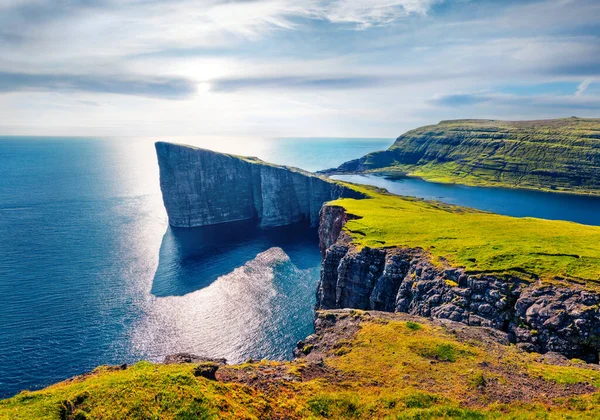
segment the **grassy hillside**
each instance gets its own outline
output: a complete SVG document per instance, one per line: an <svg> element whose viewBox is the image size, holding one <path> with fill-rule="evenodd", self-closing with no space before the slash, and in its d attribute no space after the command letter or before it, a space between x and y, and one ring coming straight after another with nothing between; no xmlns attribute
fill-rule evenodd
<svg viewBox="0 0 600 420"><path fill-rule="evenodd" d="M359 160L346 163L338 169L342 172L380 172L417 176L431 181L463 184L530 188L591 194L600 194L600 119L585 119L572 117L564 119L533 121L459 120L442 122L436 125L423 127L405 133L386 151L372 153Z"/></svg>
<svg viewBox="0 0 600 420"><path fill-rule="evenodd" d="M292 362L264 362L221 367L213 380L196 375L197 364L160 365L144 362L122 369L99 368L94 373L55 385L38 392L24 392L13 398L0 402L0 419L244 419L268 418L421 419L447 418L466 419L525 419L600 418L600 373L597 366L521 352L513 346L499 344L487 330L449 322L444 324L401 314L363 313L359 311L321 312L319 337L303 348L307 356Z"/></svg>
<svg viewBox="0 0 600 420"><path fill-rule="evenodd" d="M416 248L421 247L435 257L447 260L451 265L466 267L469 272L515 273L521 276L551 280L563 278L581 282L594 287L600 284L600 227L588 226L570 222L508 217L466 208L382 193L373 188L354 186L372 197L364 200L341 199L331 203L345 208L350 213L361 217L347 222L345 228L358 246L381 247L396 246Z"/></svg>

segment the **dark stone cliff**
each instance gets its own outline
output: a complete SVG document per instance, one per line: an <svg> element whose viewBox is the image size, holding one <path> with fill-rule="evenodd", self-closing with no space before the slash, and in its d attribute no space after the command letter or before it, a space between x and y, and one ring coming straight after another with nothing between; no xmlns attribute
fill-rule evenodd
<svg viewBox="0 0 600 420"><path fill-rule="evenodd" d="M243 158L188 146L162 142L156 142L156 148L160 173L160 185L170 224L176 227L196 227L243 220L255 220L262 227L282 226L306 220L313 226L317 226L319 219L319 212L324 202L343 197L362 198L361 194L332 181L298 169L269 164L254 158Z"/></svg>
<svg viewBox="0 0 600 420"><path fill-rule="evenodd" d="M474 326L490 327L507 332L512 341L525 350L544 353L550 351L596 363L600 349L600 295L580 288L530 283L518 278L466 273L463 269L434 265L424 250L401 248L373 249L366 247L359 251L350 244L350 239L342 230L343 224L350 218L340 206L325 206L321 212L320 241L323 258L320 282L317 293L317 308L322 309L350 308L396 312L404 312L414 315L451 320Z"/></svg>

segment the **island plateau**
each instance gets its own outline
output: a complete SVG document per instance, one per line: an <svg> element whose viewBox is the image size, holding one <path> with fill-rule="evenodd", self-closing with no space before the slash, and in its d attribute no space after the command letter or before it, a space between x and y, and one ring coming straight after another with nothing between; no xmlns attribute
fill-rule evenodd
<svg viewBox="0 0 600 420"><path fill-rule="evenodd" d="M450 120L412 130L400 136L388 150L371 153L359 159L347 162L337 168L323 172L331 174L364 173L377 173L393 177L412 176L435 182L559 191L598 195L600 191L600 119L570 117L562 119L527 121L473 120Z"/></svg>

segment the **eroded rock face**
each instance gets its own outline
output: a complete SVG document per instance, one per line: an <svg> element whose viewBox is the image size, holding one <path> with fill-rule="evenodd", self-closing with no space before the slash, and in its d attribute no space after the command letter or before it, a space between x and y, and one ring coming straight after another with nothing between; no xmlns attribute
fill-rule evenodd
<svg viewBox="0 0 600 420"><path fill-rule="evenodd" d="M317 226L319 219L319 212L324 202L342 197L363 198L362 194L334 182L297 169L268 164L254 158L243 158L177 144L157 142L156 147L160 172L160 185L170 224L177 227L196 227L243 220L256 220L261 227L283 226L302 221L307 221L313 226Z"/></svg>
<svg viewBox="0 0 600 420"><path fill-rule="evenodd" d="M322 256L324 257L327 250L333 245L338 242L344 225L349 220L348 216L343 207L331 205L322 207L320 215L319 232L319 244Z"/></svg>
<svg viewBox="0 0 600 420"><path fill-rule="evenodd" d="M600 295L588 291L552 286L547 286L536 288L524 289L515 305L515 316L517 323L513 327L518 342L527 343L524 347L543 352L552 351L564 354L595 353L597 362L597 353L600 346Z"/></svg>
<svg viewBox="0 0 600 420"><path fill-rule="evenodd" d="M166 356L163 362L165 364L170 364L193 363L213 363L222 365L227 364L227 360L223 358L212 358L189 353L184 352Z"/></svg>
<svg viewBox="0 0 600 420"><path fill-rule="evenodd" d="M528 351L561 353L566 356L597 362L600 349L600 295L574 287L545 286L529 283L517 277L467 274L463 269L433 265L424 250L400 248L374 249L366 247L358 250L351 245L339 222L349 220L342 207L325 206L321 213L320 233L323 258L320 283L317 294L317 308L322 309L348 308L400 312L439 319L446 319L472 326L489 327L507 332L512 341Z"/></svg>

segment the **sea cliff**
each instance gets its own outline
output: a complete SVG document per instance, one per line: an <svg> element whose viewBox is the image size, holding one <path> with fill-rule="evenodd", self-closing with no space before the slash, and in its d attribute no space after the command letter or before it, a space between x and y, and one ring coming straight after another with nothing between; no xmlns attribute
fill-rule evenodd
<svg viewBox="0 0 600 420"><path fill-rule="evenodd" d="M600 240L600 228L561 222L506 217L460 207L395 196L374 189L330 181L301 170L269 164L254 158L238 157L170 143L157 143L161 188L171 225L182 227L200 226L244 220L255 220L260 227L280 226L302 221L319 226L319 238L323 259L317 302L318 309L348 308L394 312L451 320L471 326L490 327L507 333L511 341L528 351L561 353L566 356L597 362L600 349L600 251L597 245Z"/></svg>
<svg viewBox="0 0 600 420"><path fill-rule="evenodd" d="M576 285L562 286L505 273L496 275L487 273L473 273L440 260L434 261L433 256L420 247L390 247L376 248L356 246L343 227L348 220L357 219L357 215L348 215L344 207L336 205L323 206L319 231L323 258L320 281L317 293L317 309L350 308L404 313L459 322L471 326L482 326L497 329L507 333L510 340L524 350L544 353L556 352L571 358L577 358L597 363L600 349L600 293Z"/></svg>
<svg viewBox="0 0 600 420"><path fill-rule="evenodd" d="M197 227L243 220L255 220L262 227L270 227L287 225L297 222L305 221L316 227L319 221L319 212L323 203L341 197L361 198L362 194L335 182L299 169L270 164L255 158L248 158L214 152L194 147L163 142L155 144L160 172L160 185L170 225L177 227Z"/></svg>

